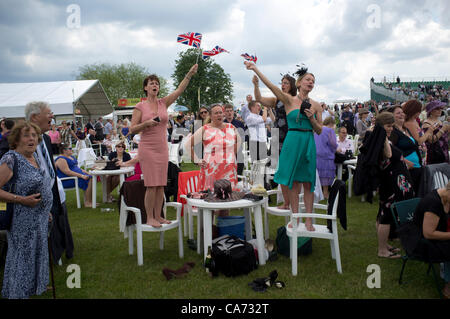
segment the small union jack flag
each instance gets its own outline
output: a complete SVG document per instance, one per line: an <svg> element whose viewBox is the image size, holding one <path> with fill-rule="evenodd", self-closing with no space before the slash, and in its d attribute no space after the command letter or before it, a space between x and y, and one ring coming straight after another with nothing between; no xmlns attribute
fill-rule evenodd
<svg viewBox="0 0 450 319"><path fill-rule="evenodd" d="M203 59L206 59L212 56L216 55L220 53L225 52L229 53L230 52L218 46L216 46L211 50L207 51L203 51L202 56Z"/></svg>
<svg viewBox="0 0 450 319"><path fill-rule="evenodd" d="M242 57L248 61L256 63L257 59L257 57L255 56L250 55L246 53L245 54L241 54Z"/></svg>
<svg viewBox="0 0 450 319"><path fill-rule="evenodd" d="M213 50L209 50L211 51L203 51L202 54L202 58L205 59L209 58L210 57L218 54L219 53Z"/></svg>
<svg viewBox="0 0 450 319"><path fill-rule="evenodd" d="M177 40L178 43L180 43L195 47L195 48L199 48L201 43L202 35L201 33L188 32L188 33L178 35Z"/></svg>
<svg viewBox="0 0 450 319"><path fill-rule="evenodd" d="M213 51L217 51L215 52L219 53L225 52L229 53L230 52L218 46L217 46L213 48Z"/></svg>

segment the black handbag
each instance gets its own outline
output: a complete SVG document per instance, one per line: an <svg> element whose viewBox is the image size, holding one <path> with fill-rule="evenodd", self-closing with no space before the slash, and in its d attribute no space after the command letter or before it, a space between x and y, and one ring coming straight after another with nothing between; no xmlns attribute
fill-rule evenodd
<svg viewBox="0 0 450 319"><path fill-rule="evenodd" d="M0 209L0 230L7 230L9 231L11 227L14 209L14 203L7 203L1 202L2 206ZM16 190L17 168L17 160L15 155L13 155L14 159L13 171L13 175L11 179L3 186L3 190L14 194Z"/></svg>
<svg viewBox="0 0 450 319"><path fill-rule="evenodd" d="M430 163L428 164L437 164L446 162L446 159L443 151L440 145L439 141L435 142L430 145L429 153L430 151Z"/></svg>

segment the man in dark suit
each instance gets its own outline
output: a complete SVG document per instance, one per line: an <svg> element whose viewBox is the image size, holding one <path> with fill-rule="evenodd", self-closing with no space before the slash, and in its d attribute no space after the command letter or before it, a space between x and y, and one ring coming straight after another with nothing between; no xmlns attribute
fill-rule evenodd
<svg viewBox="0 0 450 319"><path fill-rule="evenodd" d="M25 112L25 116L26 120L32 122L38 126L41 130L43 141L37 148L36 152L41 162L48 178L53 180L52 192L53 194L53 203L51 211L52 217L52 223L50 233L50 241L53 259L56 263L60 259L64 251L69 259L73 257L73 242L72 235L67 215L67 211L65 202L61 203L61 199L60 194L65 197L61 182L58 186L56 171L55 163L54 163L50 137L45 133L50 129L53 115L48 103L44 102L31 102L26 105Z"/></svg>

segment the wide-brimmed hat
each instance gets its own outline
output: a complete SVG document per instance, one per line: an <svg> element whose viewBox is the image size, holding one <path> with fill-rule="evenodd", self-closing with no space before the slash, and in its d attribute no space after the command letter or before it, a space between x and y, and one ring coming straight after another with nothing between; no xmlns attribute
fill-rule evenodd
<svg viewBox="0 0 450 319"><path fill-rule="evenodd" d="M219 179L214 182L214 192L208 195L204 200L208 202L224 202L235 201L239 200L243 198L245 194L244 192L240 192L232 191L231 182L225 179Z"/></svg>
<svg viewBox="0 0 450 319"><path fill-rule="evenodd" d="M359 114L359 115L366 114L370 113L368 109L366 108L362 108L358 110Z"/></svg>
<svg viewBox="0 0 450 319"><path fill-rule="evenodd" d="M447 104L438 100L434 100L426 105L426 110L427 114L429 114L434 110L440 108L444 108L446 105Z"/></svg>

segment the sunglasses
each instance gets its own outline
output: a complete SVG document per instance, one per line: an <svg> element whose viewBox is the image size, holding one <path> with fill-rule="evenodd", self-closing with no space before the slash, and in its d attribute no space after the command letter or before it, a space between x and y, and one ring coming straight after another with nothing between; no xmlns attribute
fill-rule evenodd
<svg viewBox="0 0 450 319"><path fill-rule="evenodd" d="M117 145L116 148L124 148L124 146L122 145Z"/></svg>
<svg viewBox="0 0 450 319"><path fill-rule="evenodd" d="M200 114L207 114L209 112L207 111L201 111Z"/></svg>

